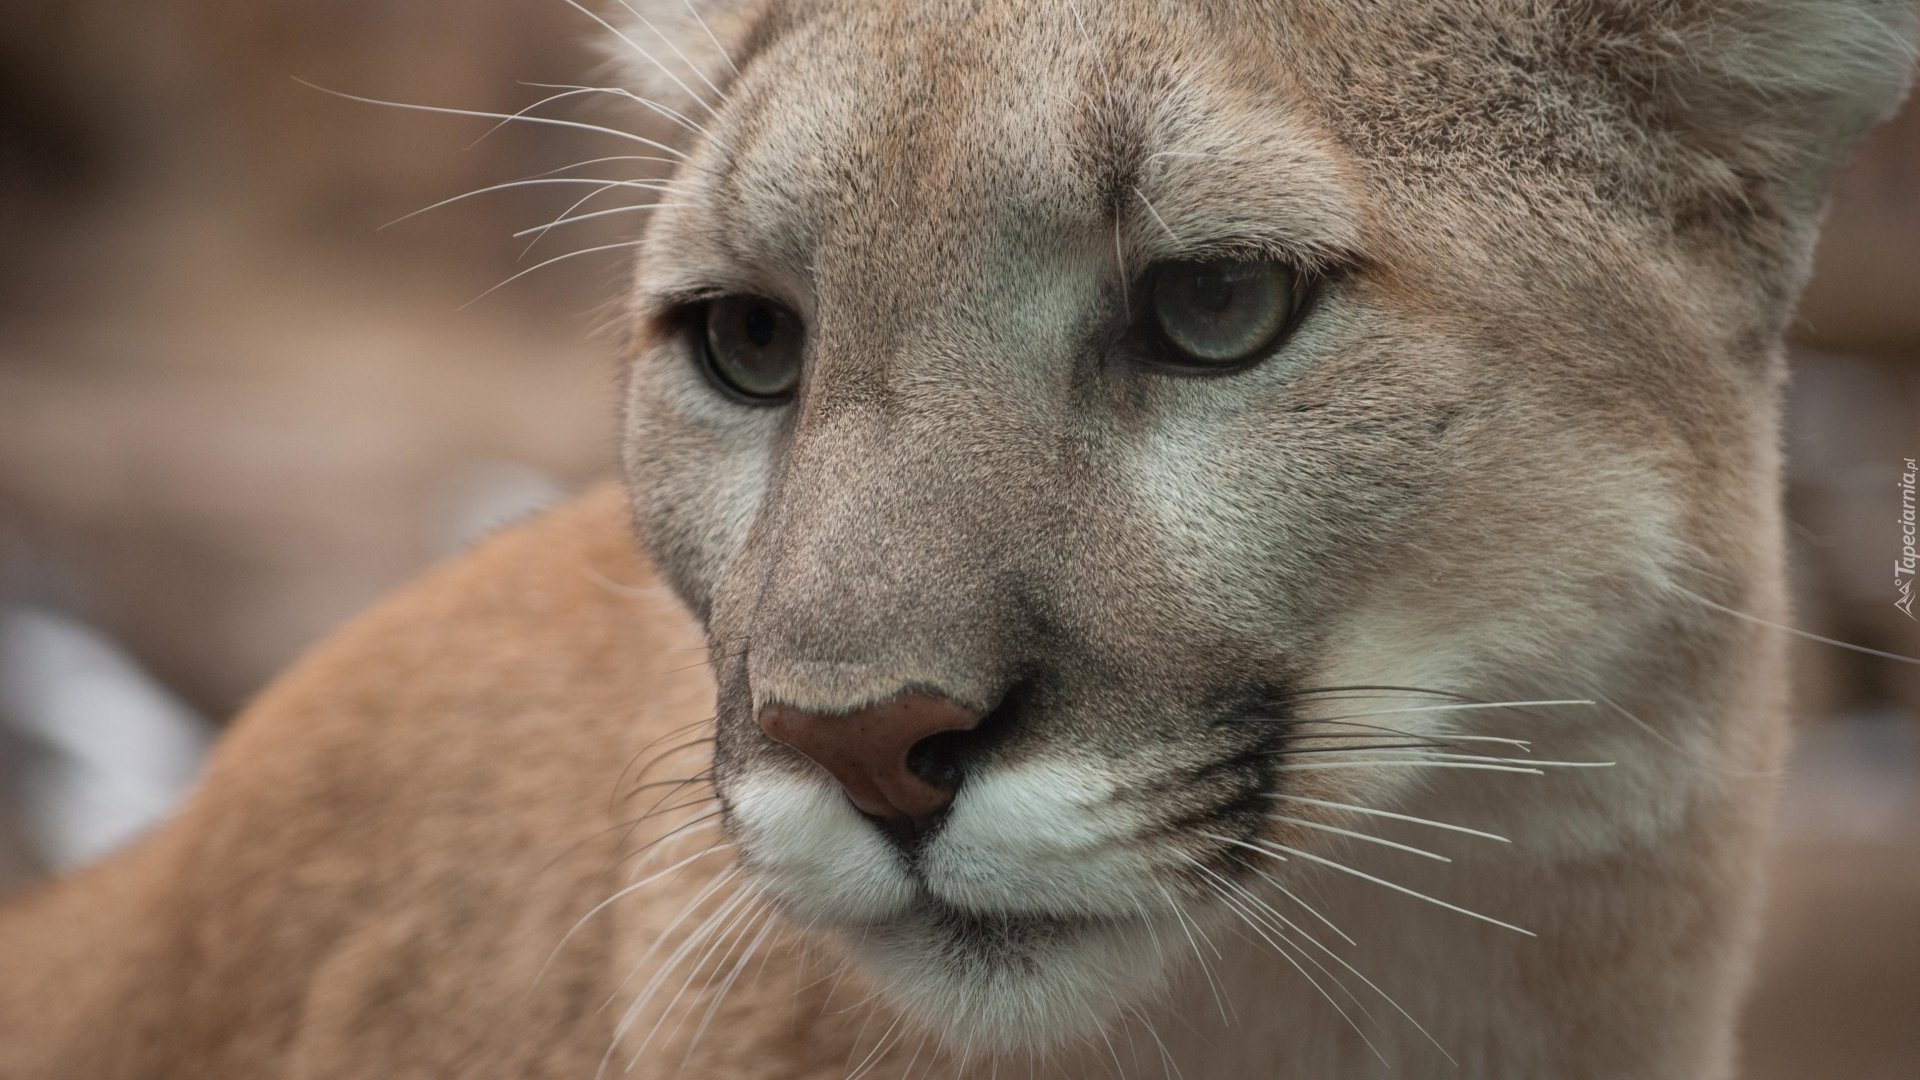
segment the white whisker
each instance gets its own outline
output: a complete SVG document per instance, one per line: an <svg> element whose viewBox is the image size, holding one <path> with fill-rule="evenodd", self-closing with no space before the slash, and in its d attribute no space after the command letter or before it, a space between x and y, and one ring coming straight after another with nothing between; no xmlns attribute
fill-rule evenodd
<svg viewBox="0 0 1920 1080"><path fill-rule="evenodd" d="M564 92L545 99L536 105L568 97L586 94L601 94L620 97L650 110L692 133L707 139L723 149L731 149L707 127L668 106L637 94L623 87L601 87L566 84L527 83L534 88L560 90Z"/></svg>
<svg viewBox="0 0 1920 1080"><path fill-rule="evenodd" d="M559 217L563 219L570 216L584 205L608 191L613 190L611 186L603 185L595 190L587 193L569 205ZM524 260L540 242L556 225L557 220L530 231L535 234L520 253L520 259ZM523 233L515 233L516 238Z"/></svg>
<svg viewBox="0 0 1920 1080"><path fill-rule="evenodd" d="M295 81L314 90L344 99L373 105L439 114L509 121L566 128L607 135L641 144L674 156L679 161L687 160L688 155L674 147L633 133L599 125L548 117L524 116L503 113L389 101L336 91L296 78Z"/></svg>
<svg viewBox="0 0 1920 1080"><path fill-rule="evenodd" d="M528 179L533 179L555 176L561 173L591 165L619 162L644 162L671 165L683 168L695 168L693 163L655 155L613 155L597 158L589 159L531 175Z"/></svg>
<svg viewBox="0 0 1920 1080"><path fill-rule="evenodd" d="M1223 843L1253 851L1262 855L1282 861L1287 861L1285 856L1267 850L1242 840L1203 830L1195 830L1195 834Z"/></svg>
<svg viewBox="0 0 1920 1080"><path fill-rule="evenodd" d="M589 255L642 246L645 241L635 240L596 246L571 252L542 261L515 274L486 290L462 306L463 310L505 287L542 269L557 263ZM648 204L656 208L673 208L683 204Z"/></svg>
<svg viewBox="0 0 1920 1080"><path fill-rule="evenodd" d="M1207 961L1200 949L1199 941L1195 935L1195 927L1178 902L1164 885L1159 885L1158 889L1167 902L1168 908L1175 918L1189 942L1196 959L1213 995L1223 1021L1230 1023L1230 1010L1226 998ZM1213 950L1216 960L1223 957L1209 939L1208 947Z"/></svg>
<svg viewBox="0 0 1920 1080"><path fill-rule="evenodd" d="M597 904L584 915L562 936L536 974L533 982L536 986L544 976L559 953L577 932L596 915L623 897L629 895L664 876L684 867L724 847L733 847L732 843L707 848L641 880L621 888L606 899Z"/></svg>
<svg viewBox="0 0 1920 1080"><path fill-rule="evenodd" d="M846 1080L858 1080L868 1072L881 1058L884 1051L890 1047L900 1027L901 1019L896 1016L857 1067L847 1075Z"/></svg>
<svg viewBox="0 0 1920 1080"><path fill-rule="evenodd" d="M1357 941L1347 934L1327 917L1301 897L1289 889L1276 878L1258 867L1248 863L1245 868L1266 882L1282 895L1300 907L1349 945L1358 947ZM1262 852L1262 854L1280 861L1285 861L1282 857L1270 852Z"/></svg>
<svg viewBox="0 0 1920 1080"><path fill-rule="evenodd" d="M1493 763L1520 765L1535 768L1606 768L1615 767L1617 763L1610 761L1566 761L1436 752L1414 751L1412 755L1447 761Z"/></svg>
<svg viewBox="0 0 1920 1080"><path fill-rule="evenodd" d="M733 72L736 77L742 73L727 50L695 7L691 0L682 0L686 9Z"/></svg>
<svg viewBox="0 0 1920 1080"><path fill-rule="evenodd" d="M666 181L640 180L610 180L599 178L559 177L533 177L490 185L448 198L411 212L379 227L385 229L446 206L485 194L525 187L550 186L579 186L592 185L603 191L618 187L630 187L650 191L666 193L673 189Z"/></svg>
<svg viewBox="0 0 1920 1080"><path fill-rule="evenodd" d="M703 68L688 57L675 41L626 0L615 0L624 8L642 23L674 53L676 57L712 91L718 100L723 101L727 100L727 93L709 78ZM695 19L699 19L698 12L693 12ZM718 41L713 42L718 48ZM700 24L705 27L704 20Z"/></svg>
<svg viewBox="0 0 1920 1080"><path fill-rule="evenodd" d="M759 933L751 939L755 944L764 939L766 931L772 927L773 911L772 906L761 906L746 919L700 990L700 995L711 995L708 1007L689 1042L681 1063L682 1072L687 1067L704 1034L738 975L752 956L752 943L742 952L740 947L749 941L748 935L759 928ZM714 985L722 969L728 973L717 992ZM669 1041L684 1025L688 1016L684 1015L677 1023ZM740 961L732 961L736 951L739 951Z"/></svg>
<svg viewBox="0 0 1920 1080"><path fill-rule="evenodd" d="M1368 712L1327 717L1302 717L1301 720L1324 722L1345 719L1375 717L1385 715L1415 713L1437 713L1494 709L1515 709L1537 707L1570 706L1594 706L1596 702L1590 699L1559 699L1551 700L1457 703L1397 707Z"/></svg>
<svg viewBox="0 0 1920 1080"><path fill-rule="evenodd" d="M1715 611L1757 625L1769 628L1811 641L1905 664L1920 665L1920 658L1871 648L1816 634L1749 614L1721 604L1682 586L1672 585L1676 591Z"/></svg>
<svg viewBox="0 0 1920 1080"><path fill-rule="evenodd" d="M1131 189L1145 207L1150 215L1174 242L1179 243L1181 238L1168 224L1137 185Z"/></svg>
<svg viewBox="0 0 1920 1080"><path fill-rule="evenodd" d="M680 946L637 996L617 1024L595 1074L596 1080L604 1074L606 1067L659 981L689 952L697 945L731 906L741 901L745 890L737 890L714 913L710 914ZM672 932L709 897L739 873L737 867L728 871L703 888L657 938L601 1007L602 1012L615 1000L635 974L639 972L660 948L672 940Z"/></svg>
<svg viewBox="0 0 1920 1080"><path fill-rule="evenodd" d="M1757 770L1733 767L1713 760L1663 733L1641 718L1609 698L1603 696L1598 699L1608 708L1622 716L1645 734L1693 761L1722 774L1748 778L1776 778L1783 774L1779 768Z"/></svg>
<svg viewBox="0 0 1920 1080"><path fill-rule="evenodd" d="M656 68L670 81L690 98L710 113L716 108L650 52L621 29L575 0L562 0L567 4L613 34Z"/></svg>
<svg viewBox="0 0 1920 1080"><path fill-rule="evenodd" d="M1264 847L1270 847L1286 854L1299 857L1360 878L1469 917L1531 937L1537 936L1532 932L1520 927L1433 897L1404 886L1305 851L1271 841L1257 841Z"/></svg>
<svg viewBox="0 0 1920 1080"><path fill-rule="evenodd" d="M1267 820L1291 824L1368 842L1443 862L1453 862L1449 857L1418 847L1331 825L1278 814L1268 814Z"/></svg>
<svg viewBox="0 0 1920 1080"><path fill-rule="evenodd" d="M514 239L536 233L544 233L554 228L613 215L652 210L668 204L648 203L607 209L583 214L563 216L543 225L520 230L512 234Z"/></svg>
<svg viewBox="0 0 1920 1080"><path fill-rule="evenodd" d="M626 1014L632 1018L649 1002L663 980L702 942L711 939L704 952L688 966L687 975L680 988L662 1010L626 1067L626 1072L631 1072L659 1032L704 965L713 957L738 921L753 911L748 902L758 898L758 891L749 885L728 899L709 921L703 924L667 962L636 998ZM630 1026L624 1017L615 1037L617 1041Z"/></svg>
<svg viewBox="0 0 1920 1080"><path fill-rule="evenodd" d="M1304 726L1319 724L1339 724L1346 727L1356 727L1385 736L1414 739L1433 746L1444 746L1456 743L1487 743L1514 747L1524 753L1531 753L1532 741L1518 738L1438 732L1428 735L1414 733L1383 725L1357 723L1358 719L1376 714L1360 713L1338 717L1303 719L1296 722ZM1348 733L1305 731L1287 738L1304 741L1318 739L1357 737Z"/></svg>
<svg viewBox="0 0 1920 1080"><path fill-rule="evenodd" d="M663 929L651 945L598 1010L603 1012L610 1007L627 985L653 955L671 940L673 931L696 911L700 905L740 873L738 866L732 867L702 887L682 909L678 916Z"/></svg>
<svg viewBox="0 0 1920 1080"><path fill-rule="evenodd" d="M1288 794L1269 793L1265 798L1311 805L1403 821L1507 843L1512 843L1509 838L1493 833L1391 811Z"/></svg>
<svg viewBox="0 0 1920 1080"><path fill-rule="evenodd" d="M1446 761L1426 761L1402 759L1371 760L1332 762L1313 762L1291 763L1274 766L1272 772L1332 771L1377 768L1414 767L1440 769L1454 769L1536 775L1546 775L1542 769L1498 765L1466 763Z"/></svg>
<svg viewBox="0 0 1920 1080"><path fill-rule="evenodd" d="M1328 991L1294 958L1288 948L1272 935L1268 931L1246 906L1242 904L1223 888L1213 885L1210 890L1263 940L1273 947L1275 953L1285 960L1329 1003L1356 1034L1383 1063L1387 1063L1387 1059L1362 1028ZM1306 958L1317 967L1373 1022L1373 1017L1344 984L1311 957ZM1183 856L1203 874L1216 881L1226 881L1215 872L1188 856Z"/></svg>
<svg viewBox="0 0 1920 1080"><path fill-rule="evenodd" d="M1307 931L1269 905L1263 905L1264 909L1290 929L1357 978L1409 1022L1450 1062L1457 1066L1458 1062L1448 1050L1416 1019L1390 995L1354 966Z"/></svg>

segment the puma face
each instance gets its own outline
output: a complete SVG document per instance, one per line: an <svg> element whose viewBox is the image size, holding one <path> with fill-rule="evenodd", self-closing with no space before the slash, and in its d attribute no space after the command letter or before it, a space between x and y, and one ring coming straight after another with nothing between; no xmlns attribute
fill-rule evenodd
<svg viewBox="0 0 1920 1080"><path fill-rule="evenodd" d="M654 211L632 304L624 457L642 539L707 631L718 688L714 782L745 870L796 923L841 935L893 1002L958 1045L1003 1052L1083 1037L1161 991L1197 938L1308 865L1276 852L1326 853L1346 807L1392 807L1457 776L1422 765L1497 757L1516 717L1473 703L1621 696L1680 678L1670 640L1690 616L1677 585L1737 601L1771 543L1745 524L1770 503L1777 348L1815 206L1810 169L1781 159L1743 173L1719 120L1642 107L1650 80L1567 67L1560 50L1581 28L1543 17L1518 39L1497 4L1389 4L1362 19L1333 4L795 3L740 11L707 113L662 209ZM1530 721L1577 738L1590 712L1541 709ZM1797 136L1813 162L1816 125L1780 120L1767 154ZM1552 786L1513 795L1515 813L1552 817ZM1711 666L1727 642L1701 629L1684 662Z"/></svg>

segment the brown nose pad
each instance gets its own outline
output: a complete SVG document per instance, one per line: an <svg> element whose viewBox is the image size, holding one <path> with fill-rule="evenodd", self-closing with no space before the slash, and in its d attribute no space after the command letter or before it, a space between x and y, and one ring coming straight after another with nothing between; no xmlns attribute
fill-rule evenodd
<svg viewBox="0 0 1920 1080"><path fill-rule="evenodd" d="M982 715L939 695L910 690L876 705L844 713L809 712L779 703L766 704L757 716L762 729L772 738L793 747L826 769L839 783L859 810L890 823L921 827L951 803L961 779L957 768L928 768L921 762L908 760L915 746L936 735L973 730L982 722Z"/></svg>

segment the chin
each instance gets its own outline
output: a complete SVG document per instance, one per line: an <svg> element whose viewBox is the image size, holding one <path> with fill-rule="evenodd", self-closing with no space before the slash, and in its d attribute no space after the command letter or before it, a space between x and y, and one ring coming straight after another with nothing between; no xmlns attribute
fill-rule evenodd
<svg viewBox="0 0 1920 1080"><path fill-rule="evenodd" d="M1157 997L1166 985L1170 963L1159 946L1160 936L1143 921L1026 915L976 914L932 900L916 906L907 916L848 936L852 951L894 1006L942 1037L952 1048L975 1054L1037 1053L1096 1036L1130 1008Z"/></svg>

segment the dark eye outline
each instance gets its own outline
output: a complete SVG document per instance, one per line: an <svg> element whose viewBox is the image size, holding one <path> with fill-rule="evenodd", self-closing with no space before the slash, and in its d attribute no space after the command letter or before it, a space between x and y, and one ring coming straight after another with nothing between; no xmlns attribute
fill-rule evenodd
<svg viewBox="0 0 1920 1080"><path fill-rule="evenodd" d="M735 403L758 408L775 407L791 402L798 390L805 366L806 324L791 307L768 297L751 293L726 293L704 297L683 307L678 317L702 375L711 386ZM714 305L727 301L753 301L781 310L799 330L801 355L797 358L793 387L780 393L769 395L752 393L739 385L725 373L714 355L710 331L710 320Z"/></svg>
<svg viewBox="0 0 1920 1080"><path fill-rule="evenodd" d="M1261 365L1281 351L1318 304L1328 276L1277 258L1208 257L1163 260L1146 268L1129 292L1133 316L1127 335L1137 342L1142 361L1158 373L1184 377L1209 377L1234 375ZM1274 334L1243 357L1228 361L1215 361L1195 356L1171 340L1161 325L1155 307L1155 287L1160 275L1175 269L1217 262L1252 262L1257 261L1280 266L1292 284L1291 309Z"/></svg>

